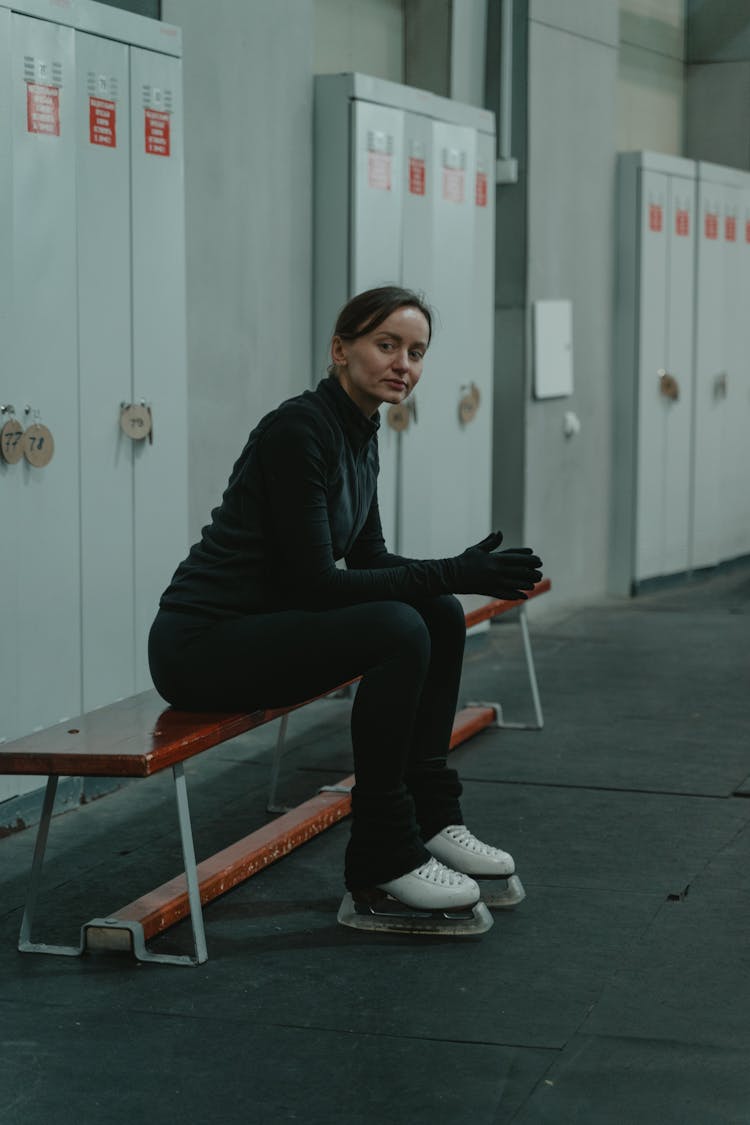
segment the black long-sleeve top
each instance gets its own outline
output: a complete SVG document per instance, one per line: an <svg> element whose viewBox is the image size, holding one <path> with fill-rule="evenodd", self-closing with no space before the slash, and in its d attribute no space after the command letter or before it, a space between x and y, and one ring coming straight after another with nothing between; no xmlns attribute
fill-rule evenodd
<svg viewBox="0 0 750 1125"><path fill-rule="evenodd" d="M212 520L178 568L160 603L162 607L221 618L293 608L322 609L358 603L438 595L454 589L454 560L408 560L388 553L384 542L377 502L379 416L367 417L342 388L335 377L329 376L314 389L286 401L263 418L251 434L233 469L220 505L212 513ZM335 566L344 557L347 570Z"/></svg>

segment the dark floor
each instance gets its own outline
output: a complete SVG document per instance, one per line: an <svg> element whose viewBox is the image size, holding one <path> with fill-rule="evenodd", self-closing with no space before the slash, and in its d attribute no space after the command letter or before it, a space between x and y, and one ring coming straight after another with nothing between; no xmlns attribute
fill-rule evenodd
<svg viewBox="0 0 750 1125"><path fill-rule="evenodd" d="M750 1125L750 746L748 716L750 656L750 571L746 568L627 602L608 602L564 614L531 617L546 726L543 732L488 731L453 754L465 781L465 813L476 834L512 850L529 897L515 912L497 913L493 930L475 941L360 934L336 925L346 821L206 908L209 962L198 969L136 964L127 955L75 959L19 955L15 946L34 832L24 831L0 841L0 1120L3 1125L118 1125L148 1118L189 1123L400 1125L579 1125ZM74 941L79 922L108 913L181 869L169 777L163 774L57 818L51 829L40 938ZM273 731L265 728L189 763L188 774L198 851L206 855L261 823ZM326 701L293 716L284 796L296 801L349 772L346 701ZM468 643L464 697L503 700L509 720L531 710L516 627L507 618ZM182 925L159 941L166 948L187 947L190 932Z"/></svg>

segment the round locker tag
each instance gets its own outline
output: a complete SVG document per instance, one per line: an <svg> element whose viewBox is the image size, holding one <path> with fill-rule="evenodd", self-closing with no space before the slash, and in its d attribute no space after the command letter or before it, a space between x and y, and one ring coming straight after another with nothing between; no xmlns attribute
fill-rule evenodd
<svg viewBox="0 0 750 1125"><path fill-rule="evenodd" d="M387 414L387 422L390 427L397 432L402 432L409 428L410 420L410 414L408 406L404 404L390 405Z"/></svg>
<svg viewBox="0 0 750 1125"><path fill-rule="evenodd" d="M124 433L133 440L139 441L148 437L152 426L151 413L147 406L135 404L126 404L121 408L120 417L120 426Z"/></svg>
<svg viewBox="0 0 750 1125"><path fill-rule="evenodd" d="M459 404L459 417L462 424L466 424L472 421L475 417L479 407L481 395L478 388L472 382L469 392L462 397Z"/></svg>
<svg viewBox="0 0 750 1125"><path fill-rule="evenodd" d="M27 461L35 467L45 467L51 460L54 453L54 440L51 432L48 427L40 423L34 423L26 429L23 440L23 452Z"/></svg>
<svg viewBox="0 0 750 1125"><path fill-rule="evenodd" d="M5 461L10 464L17 464L24 455L23 427L17 419L8 419L0 429L0 454Z"/></svg>

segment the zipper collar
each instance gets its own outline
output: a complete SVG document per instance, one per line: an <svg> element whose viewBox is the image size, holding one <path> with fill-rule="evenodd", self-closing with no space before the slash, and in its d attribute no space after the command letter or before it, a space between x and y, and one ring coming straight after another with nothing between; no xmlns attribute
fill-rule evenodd
<svg viewBox="0 0 750 1125"><path fill-rule="evenodd" d="M341 386L335 375L330 375L320 381L316 390L332 408L353 448L359 451L364 448L378 431L380 424L380 417L377 411L368 418Z"/></svg>

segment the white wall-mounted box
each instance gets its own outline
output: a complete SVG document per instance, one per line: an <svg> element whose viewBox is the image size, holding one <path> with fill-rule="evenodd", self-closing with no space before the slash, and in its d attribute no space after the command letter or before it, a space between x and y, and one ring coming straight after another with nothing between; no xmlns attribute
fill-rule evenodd
<svg viewBox="0 0 750 1125"><path fill-rule="evenodd" d="M534 396L538 399L564 397L573 394L573 334L572 303L568 300L536 300L534 304Z"/></svg>

